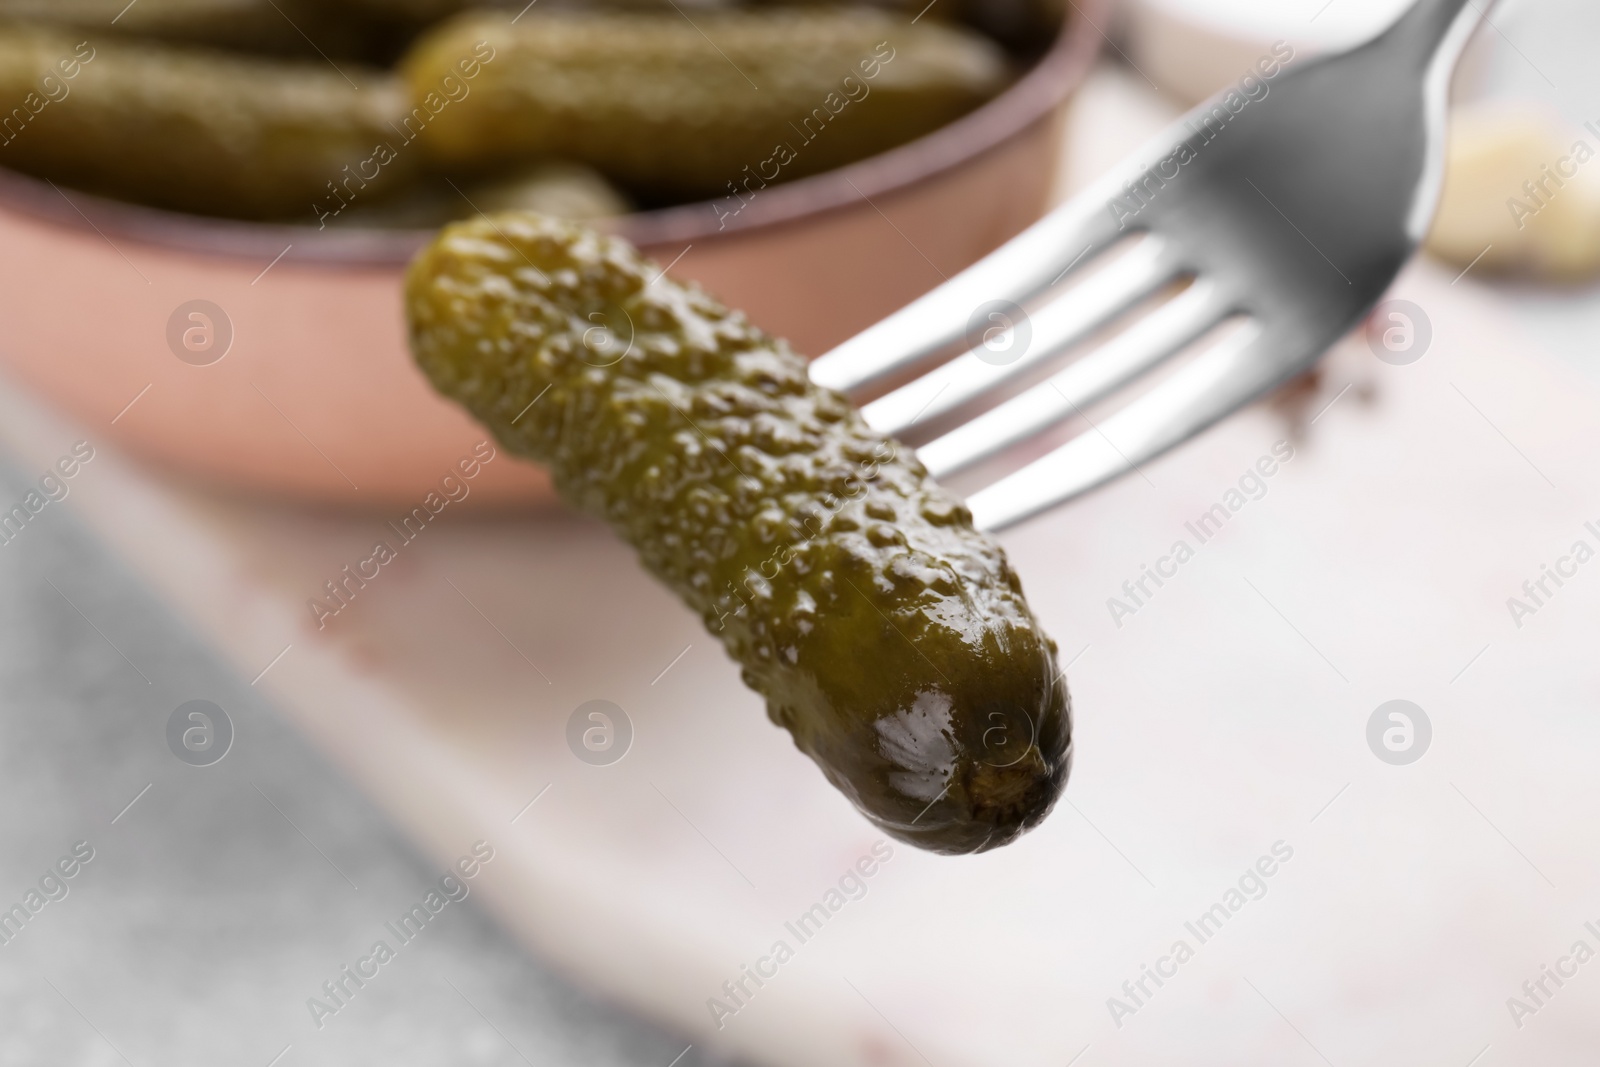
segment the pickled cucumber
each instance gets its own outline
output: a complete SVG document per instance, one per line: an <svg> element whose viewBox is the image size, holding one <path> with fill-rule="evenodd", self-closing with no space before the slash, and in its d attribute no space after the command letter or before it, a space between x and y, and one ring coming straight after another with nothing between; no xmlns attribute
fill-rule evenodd
<svg viewBox="0 0 1600 1067"><path fill-rule="evenodd" d="M381 200L358 203L328 220L330 227L373 229L432 229L485 212L524 210L575 221L592 221L628 213L632 205L594 169L562 161L548 161L473 183L458 184L434 175L424 176L403 191Z"/></svg>
<svg viewBox="0 0 1600 1067"><path fill-rule="evenodd" d="M510 450L547 465L565 499L606 521L635 546L644 565L698 612L767 703L769 715L869 819L899 839L941 852L975 852L1005 844L1046 817L1064 785L1070 765L1070 704L1051 640L1040 631L1001 548L973 528L964 505L932 482L909 452L868 428L843 397L810 384L802 358L699 290L673 282L621 240L532 214L512 213L452 225L418 256L408 272L406 298L413 354L438 391L466 406Z"/></svg>
<svg viewBox="0 0 1600 1067"><path fill-rule="evenodd" d="M529 14L512 23L505 13L468 13L427 33L402 61L402 71L419 98L441 84L481 40L495 51L466 98L427 131L423 141L434 159L449 168L485 167L548 154L588 163L634 190L655 190L677 197L727 195L737 181L743 189L826 170L916 138L972 110L1003 87L1009 72L999 47L971 32L867 10L828 9L697 13L692 22L678 13Z"/></svg>
<svg viewBox="0 0 1600 1067"><path fill-rule="evenodd" d="M98 42L106 33L274 54L347 56L363 54L363 27L356 21L329 10L324 0L140 0L130 5L127 0L0 0L0 20L42 23L90 31Z"/></svg>
<svg viewBox="0 0 1600 1067"><path fill-rule="evenodd" d="M473 210L491 213L506 211L532 211L545 215L576 221L596 220L628 213L632 206L601 175L588 166L561 161L545 161L477 184L467 191Z"/></svg>
<svg viewBox="0 0 1600 1067"><path fill-rule="evenodd" d="M350 201L376 198L403 184L422 161L397 132L410 107L405 91L389 74L346 66L342 75L323 62L304 64L186 50L153 43L97 38L92 45L78 36L29 27L7 26L0 35L0 165L94 192L185 211L249 218L297 218L308 222Z"/></svg>

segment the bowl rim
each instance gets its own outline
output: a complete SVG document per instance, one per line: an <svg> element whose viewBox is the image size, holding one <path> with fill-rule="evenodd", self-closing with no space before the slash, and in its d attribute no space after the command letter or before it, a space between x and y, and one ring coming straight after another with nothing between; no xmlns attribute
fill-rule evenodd
<svg viewBox="0 0 1600 1067"><path fill-rule="evenodd" d="M971 113L911 142L844 166L761 190L736 213L720 216L715 208L725 197L642 211L594 223L641 246L683 243L772 229L847 209L880 196L928 182L1001 145L1052 113L1083 82L1098 55L1103 34L1098 25L1111 0L1067 0L1071 14L1049 50L1012 86ZM0 167L0 208L82 231L93 230L119 253L113 235L164 248L226 258L336 266L393 266L408 263L438 229L321 229L305 224L247 221L196 215L131 203L65 188L52 181Z"/></svg>

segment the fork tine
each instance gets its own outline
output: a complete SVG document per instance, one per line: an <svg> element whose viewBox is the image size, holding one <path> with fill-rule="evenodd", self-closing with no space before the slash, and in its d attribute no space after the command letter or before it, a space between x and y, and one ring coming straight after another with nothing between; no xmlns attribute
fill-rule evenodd
<svg viewBox="0 0 1600 1067"><path fill-rule="evenodd" d="M812 362L809 375L816 385L848 392L877 381L963 339L974 311L987 301L998 299L1026 303L1093 259L1124 235L1102 198L1087 194L1074 198L982 260L905 307Z"/></svg>
<svg viewBox="0 0 1600 1067"><path fill-rule="evenodd" d="M1134 468L1192 437L1246 403L1312 365L1320 350L1272 354L1273 338L1255 322L1207 352L1146 395L1077 438L974 495L967 502L980 529L999 530L1080 495Z"/></svg>
<svg viewBox="0 0 1600 1067"><path fill-rule="evenodd" d="M868 425L886 434L899 434L956 408L1034 366L1065 351L1172 280L1179 273L1162 240L1152 236L1126 256L1084 282L1082 286L1030 316L1031 340L1025 350L1008 364L986 362L975 348L862 408ZM1014 324L1005 334L1010 344L1018 343Z"/></svg>
<svg viewBox="0 0 1600 1067"><path fill-rule="evenodd" d="M1229 307L1215 287L1202 280L1120 336L1070 365L1067 369L922 447L916 454L933 476L940 477L964 468L1025 439L1094 404L1200 338L1227 315Z"/></svg>

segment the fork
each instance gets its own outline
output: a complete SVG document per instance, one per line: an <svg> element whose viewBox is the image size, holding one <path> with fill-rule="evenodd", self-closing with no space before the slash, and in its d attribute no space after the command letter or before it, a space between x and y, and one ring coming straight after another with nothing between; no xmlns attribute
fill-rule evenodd
<svg viewBox="0 0 1600 1067"><path fill-rule="evenodd" d="M1264 61L1239 88L1202 104L1097 183L973 266L811 363L812 381L862 398L960 344L966 351L861 408L869 426L891 436L937 427L1030 372L1041 373L1064 353L1125 319L1131 324L1056 374L999 402L916 450L936 478L1007 452L1076 414L1092 428L968 496L975 525L995 531L1085 494L1197 435L1235 410L1304 372L1369 313L1421 242L1439 201L1449 84L1456 62L1493 0L1418 0L1392 26L1362 46L1281 69ZM1111 415L1095 423L1084 410L1111 399L1192 348L1193 356Z"/></svg>

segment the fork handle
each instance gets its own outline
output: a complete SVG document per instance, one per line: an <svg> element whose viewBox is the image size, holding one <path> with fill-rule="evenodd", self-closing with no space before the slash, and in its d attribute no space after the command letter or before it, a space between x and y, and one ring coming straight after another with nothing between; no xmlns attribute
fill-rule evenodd
<svg viewBox="0 0 1600 1067"><path fill-rule="evenodd" d="M1421 187L1430 192L1417 198L1407 223L1407 232L1416 244L1425 237L1437 206L1445 165L1443 130L1446 122L1452 75L1464 49L1497 0L1416 0L1412 7L1370 46L1395 53L1400 64L1423 75L1424 108L1429 126L1441 134L1429 139Z"/></svg>
<svg viewBox="0 0 1600 1067"><path fill-rule="evenodd" d="M1494 6L1495 0L1418 0L1383 36L1384 42L1411 52L1417 59L1419 66L1428 68L1434 76L1446 76L1453 68L1480 21L1486 20L1488 9Z"/></svg>

